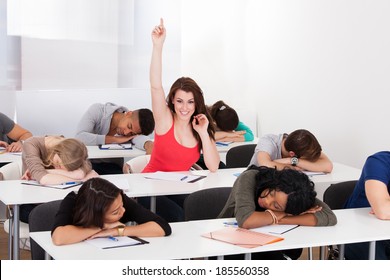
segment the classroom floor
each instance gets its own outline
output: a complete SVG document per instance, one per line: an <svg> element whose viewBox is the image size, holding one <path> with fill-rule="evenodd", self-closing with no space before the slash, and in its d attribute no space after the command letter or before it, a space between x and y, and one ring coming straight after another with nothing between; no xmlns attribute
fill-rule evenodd
<svg viewBox="0 0 390 280"><path fill-rule="evenodd" d="M4 231L4 227L2 222L0 225L0 260L4 260L8 259L8 234ZM31 256L30 251L25 250L21 250L20 253L20 259L23 260L31 260ZM319 258L319 248L317 247L313 249L313 259L318 260ZM308 250L304 249L302 254L300 258L298 259L303 260L307 260L308 258Z"/></svg>

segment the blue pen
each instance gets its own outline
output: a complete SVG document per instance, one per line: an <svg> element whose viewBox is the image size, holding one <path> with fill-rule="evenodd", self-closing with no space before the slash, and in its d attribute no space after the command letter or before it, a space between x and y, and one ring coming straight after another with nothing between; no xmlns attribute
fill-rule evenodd
<svg viewBox="0 0 390 280"><path fill-rule="evenodd" d="M108 238L113 241L120 241L118 239L112 236L109 236Z"/></svg>
<svg viewBox="0 0 390 280"><path fill-rule="evenodd" d="M62 185L70 185L80 183L78 182L66 182L62 183Z"/></svg>
<svg viewBox="0 0 390 280"><path fill-rule="evenodd" d="M224 222L225 227L226 226L230 226L237 227L238 225L238 223L236 222Z"/></svg>
<svg viewBox="0 0 390 280"><path fill-rule="evenodd" d="M185 176L180 179L182 181L183 181L189 177L187 176Z"/></svg>

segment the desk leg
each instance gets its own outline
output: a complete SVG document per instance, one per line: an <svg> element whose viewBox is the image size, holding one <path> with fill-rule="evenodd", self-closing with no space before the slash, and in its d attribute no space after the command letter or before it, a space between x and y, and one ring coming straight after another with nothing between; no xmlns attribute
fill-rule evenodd
<svg viewBox="0 0 390 280"><path fill-rule="evenodd" d="M308 258L309 260L313 260L313 252L312 247L308 247L307 250L308 248Z"/></svg>
<svg viewBox="0 0 390 280"><path fill-rule="evenodd" d="M154 213L156 213L156 196L151 196L150 203L150 210Z"/></svg>
<svg viewBox="0 0 390 280"><path fill-rule="evenodd" d="M345 245L344 244L340 244L342 245L339 245L339 258L340 260L344 260L345 249Z"/></svg>
<svg viewBox="0 0 390 280"><path fill-rule="evenodd" d="M8 222L9 222L8 233L8 256L9 260L12 260L13 253L12 255L13 250L12 249L13 241L12 237L13 237L12 231L13 233L13 216L11 208L10 210L10 216Z"/></svg>
<svg viewBox="0 0 390 280"><path fill-rule="evenodd" d="M375 260L376 243L375 241L371 241L369 244L369 260Z"/></svg>
<svg viewBox="0 0 390 280"><path fill-rule="evenodd" d="M13 210L13 259L18 260L19 258L20 253L19 248L19 235L20 237L19 230L20 226L19 217L19 205L14 205Z"/></svg>
<svg viewBox="0 0 390 280"><path fill-rule="evenodd" d="M45 260L52 260L51 256L45 251L44 256Z"/></svg>

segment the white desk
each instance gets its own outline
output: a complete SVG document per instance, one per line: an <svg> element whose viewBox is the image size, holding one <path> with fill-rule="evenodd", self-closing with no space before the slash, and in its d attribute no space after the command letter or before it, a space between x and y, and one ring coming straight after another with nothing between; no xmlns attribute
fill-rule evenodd
<svg viewBox="0 0 390 280"><path fill-rule="evenodd" d="M82 242L75 244L63 246L56 246L52 244L50 232L37 232L29 234L53 259L69 259L92 260L102 259L106 260L113 259L159 259L182 259L258 252L322 246L337 244L345 244L359 242L370 242L375 243L376 240L390 239L390 222L380 220L369 214L369 207L360 209L336 210L338 225L330 227L299 227L282 235L283 241L255 248L249 249L201 237L201 234L223 228L223 222L230 219L220 219L175 223L171 223L172 235L168 237L144 238L151 243L145 245L103 250Z"/></svg>
<svg viewBox="0 0 390 280"><path fill-rule="evenodd" d="M155 197L161 195L184 194L188 194L200 189L217 187L232 186L236 178L233 174L244 170L243 167L238 169L230 169L220 170L215 173L209 173L206 178L194 183L175 182L149 179L144 178L142 174L128 174L108 175L100 176L108 180L113 179L127 179L129 188L126 194L131 197L135 197L150 196ZM13 207L12 231L14 232L12 246L13 259L19 259L19 207L21 204L36 203L42 203L62 199L70 192L78 189L80 186L63 190L21 184L22 180L9 180L7 181L0 181L0 200L6 205ZM9 254L11 258L11 252Z"/></svg>
<svg viewBox="0 0 390 280"><path fill-rule="evenodd" d="M0 150L0 163L6 163L18 161L21 161L22 158L21 153L7 153L2 151L4 150Z"/></svg>
<svg viewBox="0 0 390 280"><path fill-rule="evenodd" d="M214 173L209 173L206 178L194 183L190 183L145 179L142 174L129 174L107 175L101 177L109 180L112 178L126 178L130 189L125 193L131 197L137 197L150 196L154 198L161 195L188 194L198 190L216 187L231 187L236 179L233 174L241 172L246 168L235 168L233 169L222 169ZM68 192L78 189L77 187L63 190L25 185L21 184L21 180L12 180L8 181L0 181L0 200L5 204L13 207L14 214L13 230L14 234L13 239L13 246L14 259L19 259L19 205L29 203L43 203L64 198ZM326 187L333 183L357 179L360 174L359 170L340 164L334 164L334 170L331 174L314 176L312 178L316 185L317 193L319 185Z"/></svg>
<svg viewBox="0 0 390 280"><path fill-rule="evenodd" d="M131 158L145 154L145 151L139 149L134 146L130 149L118 150L102 150L97 146L87 146L89 159L93 159L114 158L127 158L125 157Z"/></svg>

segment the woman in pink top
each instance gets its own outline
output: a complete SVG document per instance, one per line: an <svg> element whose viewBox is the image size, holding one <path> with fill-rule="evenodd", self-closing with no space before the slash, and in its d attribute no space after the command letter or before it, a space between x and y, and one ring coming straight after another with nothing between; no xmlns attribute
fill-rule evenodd
<svg viewBox="0 0 390 280"><path fill-rule="evenodd" d="M160 24L153 29L152 34L153 49L150 70L150 76L152 103L152 109L155 121L155 137L154 146L149 163L142 172L169 171L181 171L188 170L199 158L201 152L202 152L206 166L212 173L218 169L220 158L215 145L214 134L215 130L205 104L202 91L195 81L190 78L185 77L181 78L174 82L167 97L165 95L162 84L162 50L166 35L166 30L161 18ZM167 197L158 197L157 202L157 212L161 215L169 222L181 220L183 216L172 219L172 217L164 216L161 211L166 210L168 206L159 206L159 200L163 200ZM184 196L180 196L180 200L175 203L182 209L182 201ZM176 214L180 209L172 212ZM171 202L173 197L178 196L170 196Z"/></svg>

